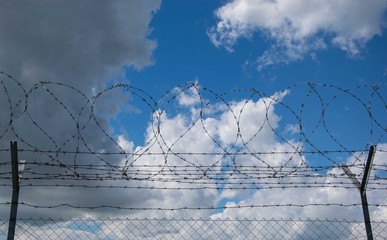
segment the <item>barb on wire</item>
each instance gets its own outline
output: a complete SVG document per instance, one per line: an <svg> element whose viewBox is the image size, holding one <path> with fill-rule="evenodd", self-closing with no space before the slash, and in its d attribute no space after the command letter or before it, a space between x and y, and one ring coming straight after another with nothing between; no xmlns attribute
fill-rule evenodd
<svg viewBox="0 0 387 240"><path fill-rule="evenodd" d="M364 159L371 143L377 146L376 155L387 153L385 145L387 128L385 120L387 110L385 95L387 85L383 83L363 85L348 89L328 84L310 83L295 84L275 93L268 93L255 89L241 89L220 93L195 83L178 86L157 97L129 84L119 83L100 90L89 91L62 83L43 81L30 85L23 84L4 72L0 72L0 104L4 106L0 118L0 156L5 156L11 150L7 147L10 139L19 141L19 152L28 158L23 174L21 187L107 189L153 190L157 191L184 190L194 191L209 190L220 191L229 190L248 191L253 190L335 188L356 189L340 167L344 161L356 177L361 178L364 166ZM338 123L336 119L345 117L345 121L350 121L352 115L346 112L347 105L355 106L360 122L366 123L361 132L364 142L353 144L352 136L342 137L336 129L353 123ZM125 210L220 210L233 207L229 206L165 208L127 208L120 206L79 206L66 203L55 205L41 205L21 203L27 207L38 208L113 208ZM387 165L375 161L374 173L369 180L368 189L376 191L387 190ZM234 208L332 206L351 207L359 204L329 203L293 204L238 205ZM0 158L0 186L8 187L11 178L10 163ZM141 121L145 136L141 144L132 142L130 134L117 133L116 128L125 131L131 127L140 129ZM143 114L148 116L137 121L126 119L128 113ZM117 126L116 121L125 121L125 126ZM386 206L378 203L370 203L374 207Z"/></svg>

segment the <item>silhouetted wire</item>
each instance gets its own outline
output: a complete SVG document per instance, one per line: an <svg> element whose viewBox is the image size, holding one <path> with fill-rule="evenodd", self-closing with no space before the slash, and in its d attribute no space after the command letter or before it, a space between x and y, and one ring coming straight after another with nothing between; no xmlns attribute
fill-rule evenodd
<svg viewBox="0 0 387 240"><path fill-rule="evenodd" d="M120 82L90 96L75 87L62 83L43 81L36 83L29 90L10 75L0 71L0 84L7 107L2 109L8 111L7 122L1 125L0 140L5 144L11 136L21 143L18 151L31 157L26 163L21 182L21 187L56 187L102 189L163 190L245 190L284 189L333 188L356 189L356 187L341 169L344 157L355 159L347 165L354 171L357 178L361 179L365 160L371 144L376 145L376 155L386 153L387 149L377 146L385 140L387 128L377 114L387 110L385 96L381 89L387 87L383 83L358 86L351 89L347 89L328 84L310 83L294 84L271 95L255 89L234 90L226 93L218 93L197 83L190 83L175 87L157 99L143 90ZM117 137L101 123L97 107L105 95L114 91L120 91L138 99L150 111L149 135L143 145L129 151L119 144ZM368 132L369 137L362 148L348 147L337 138L327 122L328 110L335 106L337 99L342 97L349 97L354 103L358 103L369 119ZM45 126L44 122L39 122L34 116L32 105L35 98L40 97L39 90L69 118L68 126L74 126L74 131L63 139L56 139ZM55 205L41 205L23 202L21 205L34 208L60 208L64 207L89 209L110 208L125 210L163 210L168 211L191 210L219 210L227 208L303 207L314 206L331 206L352 207L360 204L329 203L249 205L198 207L187 206L174 208L134 208L118 206L79 206L66 203ZM186 96L191 97L197 111L193 113L190 120L175 138L171 142L168 133L163 128L163 122L166 115L176 107L176 103ZM213 133L207 123L208 117L220 120L221 116L216 111L217 106L228 113L235 128L234 135L228 143L224 143L217 134ZM215 151L179 151L179 144L189 138L191 133L199 129L213 143ZM281 132L273 119L274 108L282 108L295 122L296 136L290 137ZM373 164L373 173L366 188L372 191L387 190L387 165ZM43 148L24 136L17 122L22 120L27 121L50 143L50 147ZM257 151L254 141L267 131L271 131L275 137L288 150L270 149ZM265 112L264 116L258 116L254 130L245 135L244 117L251 104L261 104ZM87 134L91 127L113 145L109 150L96 149L89 141ZM11 163L3 160L0 164L0 186L11 187ZM317 102L314 108L321 111L316 122L307 128L308 102ZM322 130L330 138L332 148L326 150L320 146L312 138ZM304 91L299 105L293 105L283 100L286 95L299 89ZM58 90L63 91L71 91L80 104L76 109L66 103L67 95L59 94ZM366 101L355 93L359 90L367 90L371 93ZM244 94L248 94L238 105L233 98ZM306 157L317 156L318 163L308 163ZM2 147L0 153L9 153L11 149ZM386 207L382 204L370 203L370 206ZM277 157L283 160L278 164L274 164ZM119 163L110 160L119 157ZM208 163L199 163L204 158ZM325 92L334 93L330 97ZM1 205L11 204L7 202Z"/></svg>

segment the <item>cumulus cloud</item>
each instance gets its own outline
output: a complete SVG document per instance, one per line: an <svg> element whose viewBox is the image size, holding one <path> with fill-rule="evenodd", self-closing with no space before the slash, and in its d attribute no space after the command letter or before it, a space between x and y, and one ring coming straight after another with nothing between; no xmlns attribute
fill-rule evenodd
<svg viewBox="0 0 387 240"><path fill-rule="evenodd" d="M229 201L226 205L232 207L238 204L245 205L253 205L257 203L270 205L276 203L285 205L295 203L308 205L318 203L332 203L359 204L361 201L358 189L350 189L330 187L324 188L284 189L258 190L253 194L239 202ZM361 222L363 218L361 206L344 208L335 206L323 207L318 207L312 206L301 208L284 208L273 206L271 207L252 209L248 209L230 208L220 213L214 214L211 216L214 220L218 218L225 219L230 218L232 219L241 216L248 218L280 219L338 219L342 218L349 219L359 219ZM363 174L362 169L353 165L359 158L365 159L368 155L359 153L354 156L348 158L345 163L352 168L350 170L358 176L360 183ZM354 223L345 230L342 226L338 226L340 233L336 236L343 236L339 239L345 239L358 236L358 223ZM328 184L337 181L336 176L343 174L343 169L337 167L330 170L319 180ZM383 190L372 191L368 190L368 202L377 202L382 205L386 203ZM370 207L371 219L377 221L386 219L386 212L385 207ZM313 235L314 228L319 224L311 223L310 225L303 223L298 223L300 227L298 234L302 236L309 236ZM374 162L374 166L380 166L386 163L386 155L384 151L380 151L375 157ZM352 183L349 178L342 178L342 184L348 184L349 187ZM292 181L299 182L311 181L301 177L292 179ZM386 148L387 144L381 144L376 147L381 150ZM372 178L384 171L372 171ZM260 230L255 228L257 236L260 236ZM245 223L242 227L246 227Z"/></svg>
<svg viewBox="0 0 387 240"><path fill-rule="evenodd" d="M310 1L306 0L276 0L272 1L262 0L257 1L249 0L234 0L217 9L215 13L219 20L216 26L209 31L209 35L213 44L218 47L224 47L231 52L238 39L244 37L251 38L254 32L258 32L271 43L271 48L266 51L257 60L259 70L271 64L288 63L303 58L306 54L326 48L330 45L337 46L351 56L359 55L365 44L376 35L381 35L384 27L384 13L387 7L387 1L383 0L373 1L369 3L360 0L339 2L332 0L327 1L319 0Z"/></svg>
<svg viewBox="0 0 387 240"><path fill-rule="evenodd" d="M0 104L8 110L0 112L1 149L9 148L9 140L18 140L20 146L35 149L53 149L67 151L120 151L131 147L130 141L126 142L121 138L110 137L112 130L108 121L118 113L124 111L122 103L127 101L131 97L119 90L99 93L107 87L107 82L116 79L123 80L121 74L123 67L140 69L153 64L152 54L157 45L156 40L150 38L151 31L150 24L153 16L159 9L161 0L113 1L84 1L1 1L0 6L0 69L14 77L15 81L1 74L1 83ZM46 188L33 189L26 187L21 194L21 200L30 200L39 204L67 202L77 205L105 203L120 204L138 201L130 198L115 198L120 193L105 194L106 198L99 198L100 193L96 194L89 190L74 190L71 194L60 188L54 190ZM65 217L78 216L84 214L75 209L71 210L34 211L33 209L20 207L21 216L46 216L53 213ZM87 164L96 163L102 159L95 157L79 157L70 154L62 158L63 164ZM50 162L57 158L47 155L38 155L26 153L22 156L30 162ZM121 157L110 157L101 163L116 165L120 163ZM1 202L9 202L10 188L4 188L6 194L1 196ZM38 167L40 174L47 170L47 174L59 172L45 167ZM2 161L6 161L10 157L2 151L1 156ZM68 173L73 174L83 170L72 168ZM59 182L53 179L49 183L54 184ZM4 215L9 211L1 211ZM13 129L9 128L12 121Z"/></svg>
<svg viewBox="0 0 387 240"><path fill-rule="evenodd" d="M313 204L360 204L360 196L356 188L341 188L336 185L353 186L338 165L321 160L317 165L329 164L325 171L314 172L312 159L297 152L303 151L304 143L295 139L302 129L295 130L297 125L289 125L290 118L280 115L288 106L282 103L291 97L300 98L289 89L269 95L254 92L238 93L238 100L206 90L197 83L182 87L178 87L146 107L155 106L145 133L145 145L136 145L125 135L107 137L94 119L87 126L89 110L86 106L80 118L82 129L73 129L76 136L83 137L87 140L98 138L103 140L89 142L85 145L78 143L78 150L87 150L86 145L97 152L127 152L117 157L60 155L55 157L70 165L73 159L79 165L78 172L82 174L81 164L107 164L106 172L94 169L99 174L110 174L119 180L85 181L89 186L98 185L100 189L67 188L53 187L21 187L21 200L42 205L53 205L63 203L85 206L116 206L124 209L74 209L65 207L56 209L33 209L20 205L20 217L57 216L64 218L78 216L82 217L111 216L146 218L196 218L199 226L211 228L211 224L199 218L224 219L230 218L303 219L362 219L361 207L317 206ZM123 237L134 229L130 221L114 222L106 221L97 226L100 233L114 236L118 230ZM362 166L358 163L366 158L366 153L356 153L343 160L357 176L361 176ZM50 130L55 126L41 125L58 143L61 148L77 150L77 144L66 143L66 139ZM383 191L375 190L368 193L370 203L386 204ZM385 207L370 207L372 219L385 219ZM95 101L97 105L110 99L124 89L110 90ZM252 226L250 222L236 222L234 227L249 228L258 237L262 228ZM296 222L300 229L298 233L308 236L315 226ZM376 166L386 165L386 153L379 150L374 162ZM59 105L55 106L57 113L67 117L62 124L73 121L66 110ZM185 229L178 226L168 234L172 236L185 236ZM41 142L37 143L21 132L21 139L26 139L39 149L45 149ZM53 228L48 225L52 234L66 230L66 222ZM209 208L218 206L230 207L213 211L207 209L194 211L183 208ZM48 160L38 154L28 156L28 160ZM82 227L70 234L82 236L90 233L81 231ZM230 237L235 233L219 231L219 236ZM371 177L373 184L377 183L377 176L382 173L374 172ZM347 225L347 237L352 236L352 225ZM178 211L153 211L152 209L182 209ZM142 100L151 102L145 95L138 95ZM377 149L386 149L386 144L378 144ZM14 127L20 127L28 121L23 120ZM46 138L45 134L34 133L42 139ZM70 175L74 173L73 169L66 169ZM108 164L114 164L117 168L109 168ZM50 183L64 183L53 179ZM55 91L51 86L45 86L48 90ZM303 132L304 136L310 136L310 132ZM78 180L70 183L78 184L83 182ZM130 180L121 179L126 174ZM48 141L50 148L54 147L52 142ZM275 207L276 203L287 207ZM139 208L129 211L124 208ZM259 154L275 152L280 154ZM304 186L309 184L311 188L295 186ZM237 206L258 206L245 208ZM77 135L77 130L81 130L81 135ZM88 171L83 174L96 174ZM109 186L122 187L110 189ZM300 207L286 205L305 205ZM157 221L154 226L161 227ZM58 90L67 90L61 86ZM36 126L29 124L36 131ZM323 187L316 187L317 182ZM32 115L33 120L38 116ZM43 92L47 90L37 88ZM71 110L77 109L74 105Z"/></svg>
<svg viewBox="0 0 387 240"><path fill-rule="evenodd" d="M125 65L137 68L142 68L153 63L152 53L156 46L156 41L148 38L151 31L149 26L153 13L157 11L160 5L160 0L144 1L122 1L108 2L100 1L96 2L87 0L81 2L43 1L1 1L0 6L0 30L1 34L0 45L0 65L2 70L22 81L57 81L91 89L91 85L106 80L113 73Z"/></svg>
<svg viewBox="0 0 387 240"><path fill-rule="evenodd" d="M192 176L176 173L176 177L187 180L186 184L174 182L155 182L156 186L190 187L204 184L213 184L218 189L201 189L189 192L181 191L178 195L172 191L163 191L158 206L170 207L172 202L174 207L187 206L201 207L218 205L221 200L229 201L225 206L252 205L293 204L310 206L303 208L280 208L273 210L273 207L252 209L248 208L232 208L212 215L213 218L236 218L241 216L249 218L310 218L337 218L341 217L358 219L362 216L360 207L317 207L312 204L340 203L357 204L361 201L356 189L339 188L334 184L353 184L348 178L342 177L344 173L340 167L331 167L326 172L318 173L312 171L312 160L305 156L296 154L292 155L285 154L303 150L303 144L292 138L300 133L300 129L293 125L286 124L289 119L283 122L285 135L279 131L282 119L277 113L280 103L292 92L284 91L265 97L225 101L221 104L211 101L200 86L196 84L188 88L177 88L171 91L172 95L166 95L158 103L166 102L154 114L147 130L146 139L147 145L138 147L136 151L140 152L146 150L153 153L162 153L163 159L158 155L136 159L136 164L158 164L163 166L176 167L190 166L195 168L197 173ZM223 189L223 185L236 186L243 179L256 179L257 177L270 186L279 187L252 190L240 189ZM362 172L362 167L359 167L359 161L366 159L366 154L356 153L344 161L358 177ZM224 169L232 165L261 167L262 172L246 172L242 169ZM286 188L298 184L315 185L317 180L323 188ZM384 165L384 153L379 151L374 164ZM382 193L378 190L370 193L372 201L385 204L377 200ZM230 157L196 154L188 153L229 153ZM225 177L223 181L214 181L205 172ZM206 216L208 212L197 211L195 215ZM278 152L283 154L256 154L260 152ZM384 212L382 208L374 211L375 216ZM306 176L297 172L305 168ZM377 149L384 149L386 145L380 144ZM241 152L250 154L231 156ZM290 177L288 171L294 171L294 176ZM220 106L217 111L213 111L215 106ZM291 137L285 137L289 131ZM283 135L282 142L278 137ZM179 216L179 212L172 216ZM173 114L178 109L178 114Z"/></svg>
<svg viewBox="0 0 387 240"><path fill-rule="evenodd" d="M155 40L149 39L149 23L160 5L160 1L84 2L80 3L42 2L20 2L2 1L0 5L0 60L1 68L15 77L20 84L1 74L0 104L7 109L0 114L1 149L8 148L9 139L17 138L22 148L33 150L19 155L27 161L20 197L21 201L43 206L67 203L76 206L117 206L123 208L139 208L135 211L108 208L98 209L76 209L68 207L50 209L34 208L21 205L19 209L19 217L46 217L59 216L63 218L77 217L116 216L159 217L233 217L237 216L254 217L260 216L297 217L332 216L334 209L329 213L314 208L286 210L282 208L274 213L272 208L250 210L244 209L227 209L214 214L208 211L141 211L141 208L154 208L205 207L218 206L226 199L228 205L281 202L286 203L312 203L316 201L345 201L346 191L340 192L335 189L302 191L223 189L224 185L237 183L238 177L255 178L250 173L233 169L223 170L230 165L251 164L257 168L267 167L265 173L272 177L283 174L278 166L298 168L309 162L305 156L271 155L254 155L253 153L263 151L293 152L301 149L299 141L291 138L278 139L278 131L282 117L277 111L279 104L290 93L286 91L273 94L229 100L209 92L205 96L197 83L185 88L176 88L156 102L147 96L138 93L144 106L153 112L144 134L145 144L137 147L128 136L112 134L109 123L111 117L122 111L122 103L133 97L125 87L101 92L109 78L124 65L142 68L152 64L152 52L156 46ZM73 178L82 174L97 177L91 180L62 181L52 176L66 176ZM82 183L100 189L71 187L71 192L64 187L47 185L63 184L68 185ZM9 187L2 187L1 203L8 202L11 192ZM98 176L109 176L119 177L121 181L109 180L99 181ZM382 208L373 210L374 215L382 219L386 211ZM52 170L48 167L52 164L64 163L67 167ZM35 173L43 174L43 180L27 180ZM8 162L8 152L0 152L1 163ZM3 218L8 216L8 204L0 211ZM84 169L93 164L104 165L99 169ZM125 180L125 175L134 174L138 179ZM140 168L151 165L160 167L155 170ZM237 157L231 156L241 152L252 153ZM52 153L41 154L38 150L52 150ZM108 156L103 155L110 152L124 154ZM60 83L37 83L41 80ZM105 231L111 230L115 226L106 226ZM92 235L80 231L79 236ZM221 153L197 155L191 153ZM80 152L94 153L80 156ZM277 184L275 179L267 184ZM216 178L208 178L209 172ZM289 183L279 178L284 185ZM294 178L295 182L305 180ZM330 177L323 176L328 182ZM224 179L220 185L218 179ZM236 40L239 33L235 31ZM6 179L2 183L9 184Z"/></svg>
<svg viewBox="0 0 387 240"><path fill-rule="evenodd" d="M224 164L229 164L231 160L220 155L197 155L191 153L218 153L248 151L243 148L248 146L250 151L263 151L267 149L281 149L281 144L270 146L270 143L275 143L274 131L280 119L273 110L277 102L281 101L285 94L276 94L270 97L219 103L210 101L199 94L198 83L186 88L176 88L157 102L157 106L152 115L145 136L145 145L137 146L123 135L115 136L111 132L105 115L113 115L105 112L104 104L113 100L127 92L120 88L101 93L94 98L83 95L72 88L62 84L37 84L29 93L26 107L21 93L23 106L11 102L11 108L19 110L18 117L11 120L12 129L4 129L6 134L2 138L2 144L5 149L8 138L16 136L23 148L39 150L52 150L53 154L22 153L29 164L44 163L60 163L68 166L61 169L51 169L43 165L35 168L28 167L24 174L23 184L39 186L22 188L21 201L43 206L66 204L77 206L113 206L135 208L166 208L203 207L216 206L222 198L219 194L216 179L209 179L211 188L205 188L208 179L207 174L218 175ZM37 209L20 205L20 216L35 216L47 217L53 214L65 218L77 216L120 215L129 215L134 213L138 216L149 216L150 211L121 211L109 208L80 210L71 208ZM96 191L92 188L72 188L71 193L62 187L43 187L47 185L71 185L80 183L90 186L98 185L100 190ZM80 179L72 181L56 179L57 176L68 176L72 178L78 175L96 176L84 182ZM109 176L121 178L127 174L136 178L118 182L104 178ZM81 166L102 163L105 167L87 170ZM175 216L176 212L167 212L161 211L151 216ZM127 152L127 156L121 155L102 155L106 152ZM198 211L193 214L198 217L208 216L208 211ZM155 166L159 168L152 171L145 170L140 166ZM9 79L3 77L2 82L7 89L10 85ZM41 180L32 178L38 173L47 176ZM181 211L180 216L194 216L188 211ZM241 158L239 164L243 164L254 158ZM96 153L79 156L78 151ZM280 158L271 164L283 164ZM267 159L261 159L256 165L261 165ZM2 153L2 159L9 159L6 155ZM3 198L3 202L7 202L7 193ZM62 155L59 151L70 151ZM98 181L98 175L105 181ZM180 167L187 172L179 172ZM50 183L45 181L52 176ZM110 189L111 185L119 187ZM191 175L191 171L198 172Z"/></svg>

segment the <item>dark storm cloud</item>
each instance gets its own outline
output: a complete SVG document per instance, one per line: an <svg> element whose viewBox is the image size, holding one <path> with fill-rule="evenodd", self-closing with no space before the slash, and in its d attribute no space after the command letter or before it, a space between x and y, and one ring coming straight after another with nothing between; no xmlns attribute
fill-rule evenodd
<svg viewBox="0 0 387 240"><path fill-rule="evenodd" d="M105 1L0 1L0 70L13 76L25 89L28 99L21 87L3 74L1 75L0 102L2 109L0 116L0 149L9 148L9 141L14 139L18 140L20 148L47 150L86 151L120 151L111 132L109 121L110 117L117 113L129 96L118 90L103 95L93 106L89 100L106 86L106 81L118 76L123 66L139 69L153 64L152 53L156 46L156 41L149 38L151 30L149 26L153 16L160 6L161 0ZM139 194L135 198L126 192L119 191L99 192L38 187L21 189L21 201L44 205L59 203L71 203L75 205L130 204L143 201L150 193ZM54 162L58 160L65 164L103 164L100 158L93 156L79 156L71 155L61 156L53 161L52 156L34 154L25 152L19 155L28 162ZM48 210L26 208L19 215L24 216L44 216L54 213ZM67 217L83 214L78 210L71 210L65 208L56 210L55 215ZM10 201L11 193L9 188L2 187L0 202ZM104 162L115 165L119 164L122 159L116 156L104 158ZM40 81L51 81L69 85L75 88L52 84L32 86ZM62 170L39 167L36 172L57 173ZM0 152L0 159L2 163L9 161L8 152ZM5 217L8 213L6 204L1 212L1 217ZM112 196L121 196L120 200L112 201ZM56 184L55 179L42 184ZM66 169L67 173L76 173L74 169ZM9 128L11 117L13 129ZM25 180L25 184L36 184ZM2 178L2 184L9 183ZM93 184L92 180L86 184Z"/></svg>
<svg viewBox="0 0 387 240"><path fill-rule="evenodd" d="M16 77L25 81L46 80L54 80L69 83L74 83L78 86L90 87L90 83L102 80L110 73L126 65L141 68L152 63L152 52L156 46L156 42L148 38L150 32L149 25L153 14L160 6L160 0L144 1L140 0L134 1L89 1L0 1L0 68Z"/></svg>

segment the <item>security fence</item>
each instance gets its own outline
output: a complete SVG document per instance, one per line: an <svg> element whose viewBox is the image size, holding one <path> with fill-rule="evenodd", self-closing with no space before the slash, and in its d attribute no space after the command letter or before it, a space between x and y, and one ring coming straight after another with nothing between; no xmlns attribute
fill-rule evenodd
<svg viewBox="0 0 387 240"><path fill-rule="evenodd" d="M0 105L4 106L0 115L0 239L185 239L386 239L387 159L386 97L387 83L364 85L348 89L331 85L314 83L296 84L271 94L254 89L236 90L226 93L219 93L195 83L178 86L158 98L130 85L121 83L90 92L61 83L52 82L22 83L0 71ZM144 135L140 140L132 140L136 134ZM144 112L147 117L137 117ZM90 215L93 219L81 219Z"/></svg>
<svg viewBox="0 0 387 240"><path fill-rule="evenodd" d="M241 239L300 240L320 239L318 240L339 239L366 239L364 225L362 221L305 219L307 220L295 219L263 219L259 220L255 219L247 220L249 219L98 219L92 220L70 219L66 220L60 219L18 219L17 228L15 239L83 239L87 240L96 239L187 239L201 239L205 240L214 239ZM386 239L387 235L387 222L381 221L372 221L374 239ZM0 223L0 239L5 239L7 222L3 220Z"/></svg>

